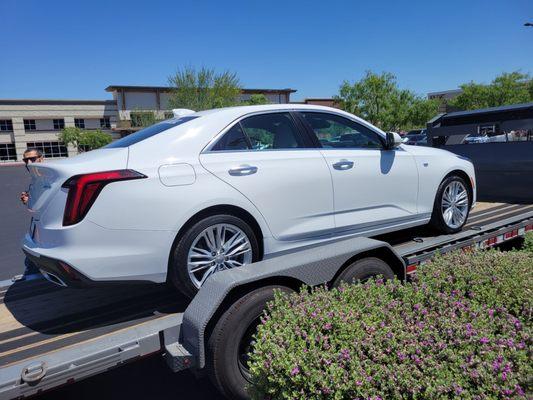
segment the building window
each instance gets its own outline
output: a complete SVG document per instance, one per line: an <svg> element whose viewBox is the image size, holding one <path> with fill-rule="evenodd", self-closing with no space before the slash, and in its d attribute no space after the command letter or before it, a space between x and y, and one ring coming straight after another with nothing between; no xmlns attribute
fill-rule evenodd
<svg viewBox="0 0 533 400"><path fill-rule="evenodd" d="M0 131L5 132L9 132L13 131L13 129L12 120L0 120Z"/></svg>
<svg viewBox="0 0 533 400"><path fill-rule="evenodd" d="M15 146L14 144L0 144L0 162L12 161L16 161L17 159L16 151Z"/></svg>
<svg viewBox="0 0 533 400"><path fill-rule="evenodd" d="M75 127L83 129L85 128L85 121L84 119L76 118L74 120Z"/></svg>
<svg viewBox="0 0 533 400"><path fill-rule="evenodd" d="M27 147L31 148L35 148L41 151L45 158L55 158L68 157L68 153L67 148L62 142L54 141L47 141L45 142L28 142Z"/></svg>
<svg viewBox="0 0 533 400"><path fill-rule="evenodd" d="M36 124L35 119L24 119L24 127L26 131L35 131L36 129Z"/></svg>
<svg viewBox="0 0 533 400"><path fill-rule="evenodd" d="M109 117L105 117L100 119L100 127L104 129L109 129L111 128L110 119Z"/></svg>
<svg viewBox="0 0 533 400"><path fill-rule="evenodd" d="M53 122L54 130L60 130L64 129L64 119L53 119Z"/></svg>

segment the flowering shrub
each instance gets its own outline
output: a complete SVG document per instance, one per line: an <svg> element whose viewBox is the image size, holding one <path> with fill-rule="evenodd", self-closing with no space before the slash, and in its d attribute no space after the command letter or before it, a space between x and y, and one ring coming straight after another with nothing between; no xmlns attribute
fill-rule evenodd
<svg viewBox="0 0 533 400"><path fill-rule="evenodd" d="M313 399L464 398L473 399L496 398L525 398L530 390L533 368L530 349L532 331L529 294L533 273L533 255L524 252L466 254L444 255L420 270L418 279L412 283L384 282L379 279L356 285L349 285L333 290L320 288L288 296L278 293L260 324L250 366L254 385L252 389L256 399ZM511 268L516 274L512 280L506 268ZM519 300L527 304L521 307Z"/></svg>
<svg viewBox="0 0 533 400"><path fill-rule="evenodd" d="M524 242L524 250L529 252L533 253L533 232L530 232L526 234Z"/></svg>
<svg viewBox="0 0 533 400"><path fill-rule="evenodd" d="M442 257L437 257L431 262L423 266L417 275L417 279L420 284L427 285L437 292L454 293L459 293L474 302L486 305L492 308L505 307L507 311L515 316L531 319L533 315L533 253L522 251L503 252L493 251L481 251L473 255L463 252L455 252Z"/></svg>

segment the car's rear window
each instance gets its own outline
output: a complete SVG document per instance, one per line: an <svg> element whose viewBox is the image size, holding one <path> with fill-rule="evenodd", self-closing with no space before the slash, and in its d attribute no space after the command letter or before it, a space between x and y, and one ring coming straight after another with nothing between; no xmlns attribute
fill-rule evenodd
<svg viewBox="0 0 533 400"><path fill-rule="evenodd" d="M180 118L166 120L156 124L143 129L135 133L129 135L116 141L109 144L104 148L119 148L128 147L139 142L158 134L169 129L177 126L187 122L193 119L198 118L198 116L185 116Z"/></svg>

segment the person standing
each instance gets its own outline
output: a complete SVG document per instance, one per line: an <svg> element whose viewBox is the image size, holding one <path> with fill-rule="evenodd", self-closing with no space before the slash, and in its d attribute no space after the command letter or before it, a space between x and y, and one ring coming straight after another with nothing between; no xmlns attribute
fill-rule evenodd
<svg viewBox="0 0 533 400"><path fill-rule="evenodd" d="M39 150L34 148L28 148L23 154L23 160L26 168L29 172L28 164L39 163L44 161L43 153ZM26 256L25 263L25 270L23 275L24 279L31 275L39 274L39 270ZM20 194L20 199L23 204L27 206L30 198L29 189Z"/></svg>
<svg viewBox="0 0 533 400"><path fill-rule="evenodd" d="M42 152L40 150L33 148L28 148L23 154L23 160L25 164L26 169L29 171L28 165L34 163L41 163L44 159ZM25 191L20 194L20 199L24 205L27 205L29 198L29 191Z"/></svg>

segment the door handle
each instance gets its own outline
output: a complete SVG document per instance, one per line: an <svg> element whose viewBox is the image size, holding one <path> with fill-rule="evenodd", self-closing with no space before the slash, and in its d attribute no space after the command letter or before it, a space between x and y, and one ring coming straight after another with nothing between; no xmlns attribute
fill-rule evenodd
<svg viewBox="0 0 533 400"><path fill-rule="evenodd" d="M350 169L354 166L354 162L353 161L345 160L341 160L333 164L333 168L337 170L346 170Z"/></svg>
<svg viewBox="0 0 533 400"><path fill-rule="evenodd" d="M228 171L229 174L233 176L240 176L251 175L256 173L258 169L256 166L244 165L240 165L240 166L232 168Z"/></svg>

